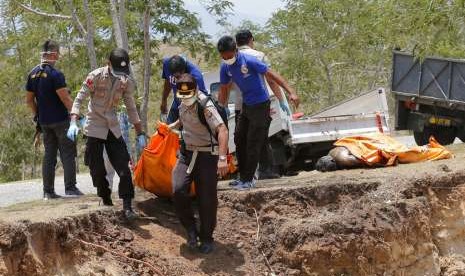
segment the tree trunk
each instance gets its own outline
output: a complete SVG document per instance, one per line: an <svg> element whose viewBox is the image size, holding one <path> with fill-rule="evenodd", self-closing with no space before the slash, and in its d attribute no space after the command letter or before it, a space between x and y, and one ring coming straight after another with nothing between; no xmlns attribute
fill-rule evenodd
<svg viewBox="0 0 465 276"><path fill-rule="evenodd" d="M121 27L118 9L117 0L110 0L110 9L112 20L113 28L113 32L114 34L117 47L125 49L123 47L123 40L122 36Z"/></svg>
<svg viewBox="0 0 465 276"><path fill-rule="evenodd" d="M93 16L89 8L88 1L89 0L83 0L83 5L84 11L86 15L86 24L87 30L86 37L87 51L91 69L93 70L97 68L98 67L97 62L94 41L94 35L95 31Z"/></svg>
<svg viewBox="0 0 465 276"><path fill-rule="evenodd" d="M127 27L125 18L126 14L125 0L119 0L119 17L118 15L119 21L121 34L122 42L122 48L128 51L129 48L128 41Z"/></svg>
<svg viewBox="0 0 465 276"><path fill-rule="evenodd" d="M148 127L148 107L150 88L151 63L150 57L151 52L150 43L150 8L148 4L144 13L143 25L144 35L144 64L143 87L143 96L141 108L140 112L143 130L147 133Z"/></svg>

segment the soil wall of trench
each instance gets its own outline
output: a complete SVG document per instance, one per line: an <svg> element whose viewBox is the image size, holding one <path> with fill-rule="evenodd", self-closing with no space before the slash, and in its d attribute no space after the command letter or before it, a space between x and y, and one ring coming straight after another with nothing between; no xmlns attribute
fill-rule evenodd
<svg viewBox="0 0 465 276"><path fill-rule="evenodd" d="M421 177L396 176L388 172L385 177L360 176L349 174L335 175L316 181L305 179L295 181L290 185L276 185L247 192L236 192L228 190L220 192L219 225L215 234L218 242L230 244L241 244L238 249L243 256L242 269L226 271L206 269L197 263L174 256L168 257L161 254L164 244L158 244L159 248L141 246L137 241L141 233L127 226L120 213L113 211L97 211L77 216L66 217L46 222L21 221L0 224L0 275L224 275L345 275L465 275L465 171L445 169L438 173L426 174ZM165 214L173 211L170 203L147 208L156 203L148 194L139 204L141 214L154 218L152 223L158 227L166 225L164 221L171 218ZM219 251L218 256L224 253L226 262L231 251ZM248 234L235 235L240 228Z"/></svg>

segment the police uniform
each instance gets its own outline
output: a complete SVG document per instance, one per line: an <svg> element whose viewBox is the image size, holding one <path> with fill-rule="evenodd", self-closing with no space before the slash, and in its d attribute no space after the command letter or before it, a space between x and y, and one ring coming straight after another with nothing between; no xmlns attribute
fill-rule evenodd
<svg viewBox="0 0 465 276"><path fill-rule="evenodd" d="M199 204L200 228L199 237L201 242L213 242L212 234L216 225L217 207L218 203L217 194L217 173L218 155L217 146L212 147L211 142L218 144L216 137L211 137L209 132L205 125L203 125L198 116L198 104L196 103L190 106L184 105L182 102L179 107L179 119L182 125L182 133L183 145L179 153L178 160L172 174L173 191L174 195L173 199L177 214L182 224L188 232L196 231L196 224L192 207L192 200L189 194L191 182L194 181L197 196ZM208 101L204 110L206 122L214 133L221 124L225 124L212 102ZM199 92L197 95L200 101L206 96Z"/></svg>
<svg viewBox="0 0 465 276"><path fill-rule="evenodd" d="M92 71L87 77L82 86L74 102L71 113L74 114L79 114L82 103L88 97L90 97L88 108L87 119L84 128L84 132L87 137L85 157L86 163L89 167L94 186L97 187L97 195L103 198L109 197L111 193L107 179L103 156L103 149L105 148L111 163L120 178L119 189L119 197L123 199L130 199L134 197L134 189L130 170L128 165L130 160L129 154L122 136L122 132L117 115L118 106L122 98L126 107L130 123L135 124L140 122L133 95L134 95L135 84L134 80L127 76L114 76L110 71L109 67L105 66Z"/></svg>

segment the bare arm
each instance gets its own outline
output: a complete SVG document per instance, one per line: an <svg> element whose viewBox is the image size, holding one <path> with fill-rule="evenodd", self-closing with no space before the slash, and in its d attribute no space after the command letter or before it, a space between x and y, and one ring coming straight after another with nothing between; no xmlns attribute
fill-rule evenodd
<svg viewBox="0 0 465 276"><path fill-rule="evenodd" d="M229 93L232 85L232 82L228 84L221 84L220 86L220 90L218 96L218 102L221 106L226 107L228 102L229 97Z"/></svg>
<svg viewBox="0 0 465 276"><path fill-rule="evenodd" d="M171 90L171 86L168 80L166 79L165 78L164 85L162 95L161 105L160 108L161 113L167 113L167 101L169 94Z"/></svg>
<svg viewBox="0 0 465 276"><path fill-rule="evenodd" d="M62 102L65 106L68 111L71 111L73 105L73 101L70 94L68 89L66 88L60 88L62 89L58 89L56 92Z"/></svg>
<svg viewBox="0 0 465 276"><path fill-rule="evenodd" d="M220 124L217 129L218 133L219 152L219 155L227 155L228 149L228 144L229 136L227 126L226 128L225 124Z"/></svg>
<svg viewBox="0 0 465 276"><path fill-rule="evenodd" d="M34 115L35 117L37 114L37 104L35 98L35 96L33 92L27 91L26 98L26 102L29 107Z"/></svg>
<svg viewBox="0 0 465 276"><path fill-rule="evenodd" d="M228 151L228 144L229 136L227 127L222 122L217 128L218 133L219 151L219 155L222 156L226 156ZM225 176L228 172L228 165L227 161L218 160L218 172L220 176Z"/></svg>
<svg viewBox="0 0 465 276"><path fill-rule="evenodd" d="M273 93L279 101L283 100L283 97L282 92L279 85L272 79L268 76L265 75L265 78Z"/></svg>
<svg viewBox="0 0 465 276"><path fill-rule="evenodd" d="M294 89L291 87L289 85L285 79L282 76L270 69L265 73L265 77L268 79L269 78L276 82L277 84L283 88L289 94L289 98L290 100L295 106L297 108L299 104L299 99Z"/></svg>

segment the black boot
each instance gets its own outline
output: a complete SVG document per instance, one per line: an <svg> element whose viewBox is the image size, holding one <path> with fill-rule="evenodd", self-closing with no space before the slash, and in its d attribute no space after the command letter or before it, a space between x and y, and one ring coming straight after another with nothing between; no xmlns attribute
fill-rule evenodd
<svg viewBox="0 0 465 276"><path fill-rule="evenodd" d="M132 199L130 198L124 198L123 201L123 210L125 217L129 220L133 220L137 218L138 217L136 213L133 211L132 206Z"/></svg>
<svg viewBox="0 0 465 276"><path fill-rule="evenodd" d="M112 206L114 205L111 198L111 195L103 197L102 198L102 202L104 206Z"/></svg>

